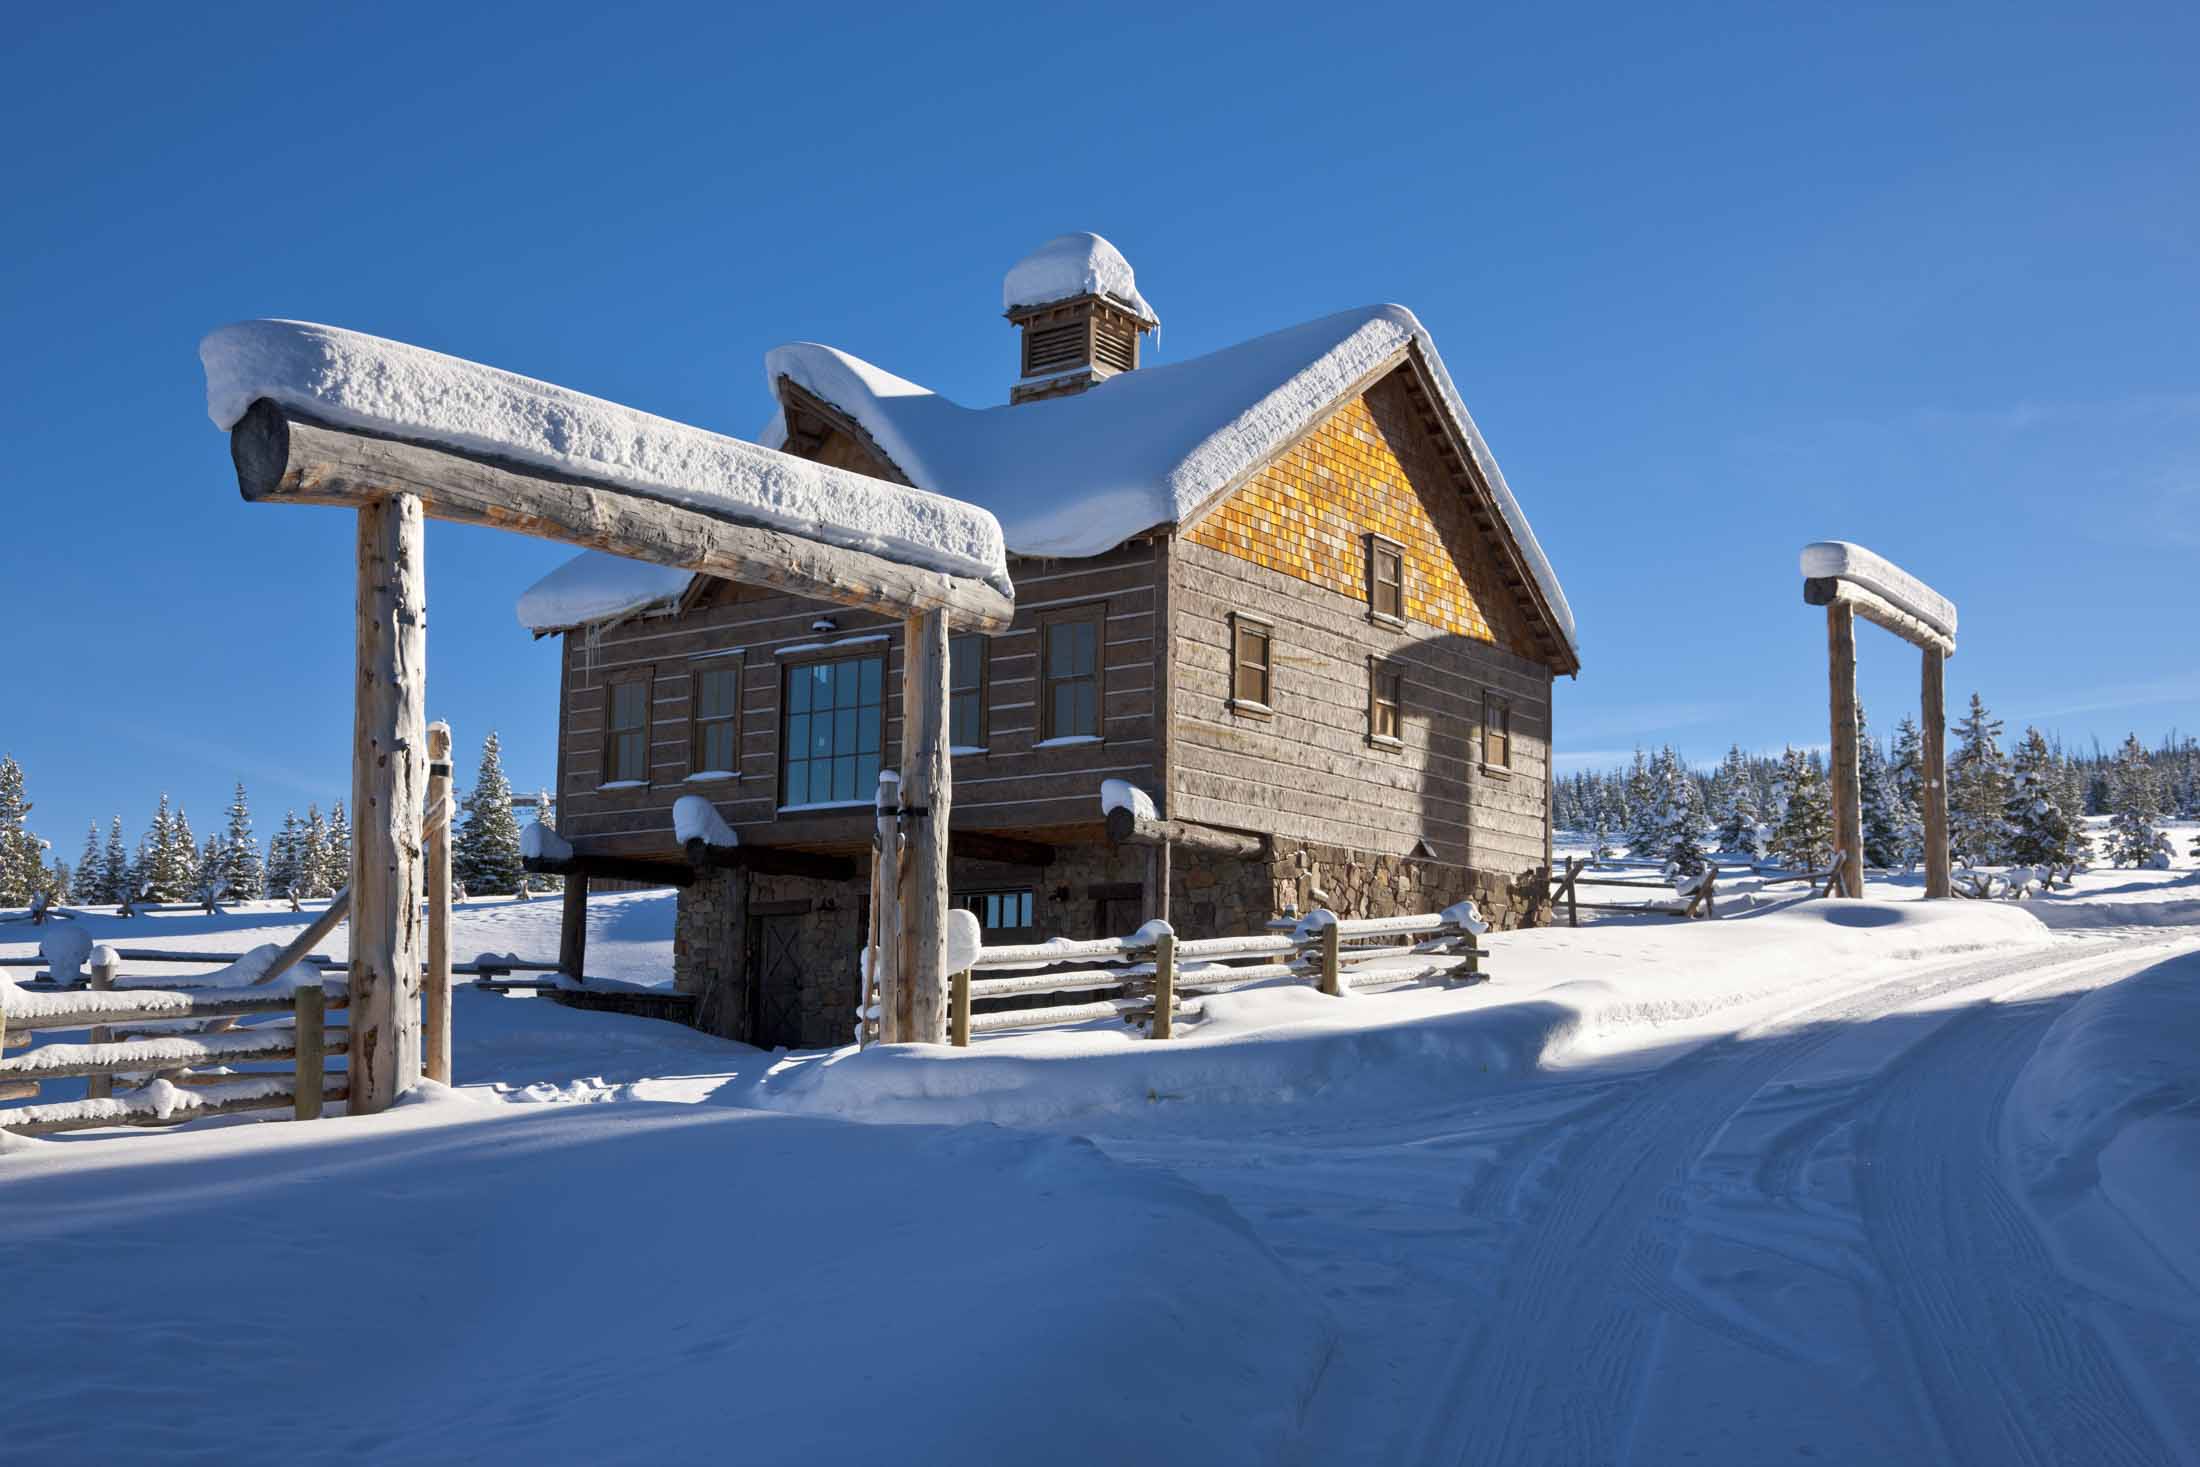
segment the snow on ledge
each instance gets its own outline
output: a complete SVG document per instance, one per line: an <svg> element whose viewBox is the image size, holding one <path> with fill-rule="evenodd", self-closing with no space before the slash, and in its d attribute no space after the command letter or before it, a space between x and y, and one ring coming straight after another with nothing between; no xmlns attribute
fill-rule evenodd
<svg viewBox="0 0 2200 1467"><path fill-rule="evenodd" d="M1095 233L1081 232L1061 235L1044 243L1009 269L1003 281L1003 312L1098 294L1115 300L1158 328L1159 318L1137 289L1134 272L1128 261L1112 243Z"/></svg>
<svg viewBox="0 0 2200 1467"><path fill-rule="evenodd" d="M1158 818L1158 809L1151 795L1126 780L1111 777L1103 780L1100 792L1100 802L1104 815L1120 808L1127 809L1138 819L1152 820Z"/></svg>
<svg viewBox="0 0 2200 1467"><path fill-rule="evenodd" d="M991 514L967 503L818 464L550 384L410 345L327 326L282 320L254 320L221 327L200 342L211 419L226 432L261 397L334 425L517 462L615 486L732 522L765 527L952 575L980 578L1011 594L1001 529Z"/></svg>
<svg viewBox="0 0 2200 1467"><path fill-rule="evenodd" d="M1890 561L1865 548L1849 542L1827 541L1805 545L1800 556L1801 574L1808 579L1842 579L1867 588L1953 641L1957 631L1957 612L1953 603Z"/></svg>
<svg viewBox="0 0 2200 1467"><path fill-rule="evenodd" d="M738 845L738 837L709 800L702 796L690 794L681 796L674 804L673 815L676 837L682 846L699 838L709 847L730 848Z"/></svg>
<svg viewBox="0 0 2200 1467"><path fill-rule="evenodd" d="M554 830L537 820L521 830L521 854L525 860L570 860L574 853L572 846Z"/></svg>

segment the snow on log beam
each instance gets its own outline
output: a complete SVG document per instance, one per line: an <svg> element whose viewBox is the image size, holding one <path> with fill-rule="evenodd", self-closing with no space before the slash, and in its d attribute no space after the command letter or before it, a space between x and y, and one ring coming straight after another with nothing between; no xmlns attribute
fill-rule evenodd
<svg viewBox="0 0 2200 1467"><path fill-rule="evenodd" d="M295 1083L292 1075L240 1076L230 1083L187 1088L159 1079L141 1089L110 1098L28 1106L0 1112L0 1131L32 1136L115 1126L153 1126L178 1124L206 1116L246 1110L264 1110L295 1105ZM348 1077L336 1073L323 1079L323 1100L349 1101Z"/></svg>
<svg viewBox="0 0 2200 1467"><path fill-rule="evenodd" d="M1013 616L1012 598L985 580L927 569L761 525L743 524L615 486L428 445L331 427L263 398L252 404L231 430L232 455L242 496L248 501L359 507L398 492L416 495L428 517L493 527L901 617L932 607L944 608L954 626L990 632L1006 630Z"/></svg>
<svg viewBox="0 0 2200 1467"><path fill-rule="evenodd" d="M1828 605L1839 599L1853 604L1857 614L1921 646L1939 648L1944 656L1953 655L1958 626L1955 604L1904 570L1863 547L1848 542L1828 541L1805 545L1799 561L1806 584L1805 597L1807 604ZM1838 591L1823 583L1838 583Z"/></svg>
<svg viewBox="0 0 2200 1467"><path fill-rule="evenodd" d="M242 1029L209 1034L164 1036L119 1042L44 1045L16 1058L0 1060L0 1079L43 1080L164 1070L187 1066L207 1066L294 1060L297 1056L297 1032L288 1026ZM326 1043L340 1046L348 1041L345 1030L327 1031Z"/></svg>
<svg viewBox="0 0 2200 1467"><path fill-rule="evenodd" d="M293 994L276 986L227 990L170 990L84 991L26 994L21 988L6 996L5 1017L9 1032L75 1029L150 1020L196 1019L293 1010L295 1003ZM340 990L328 993L327 1006L330 1010L345 1008L349 997Z"/></svg>
<svg viewBox="0 0 2200 1467"><path fill-rule="evenodd" d="M1263 837L1180 821L1142 818L1126 805L1108 811L1106 823L1108 838L1112 844L1154 845L1169 844L1183 849L1245 859L1257 858L1264 849Z"/></svg>

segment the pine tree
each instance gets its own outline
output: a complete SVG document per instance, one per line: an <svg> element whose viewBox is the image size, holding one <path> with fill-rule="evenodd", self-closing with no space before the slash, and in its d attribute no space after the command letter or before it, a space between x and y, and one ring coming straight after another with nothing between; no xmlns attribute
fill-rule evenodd
<svg viewBox="0 0 2200 1467"><path fill-rule="evenodd" d="M100 837L97 824L95 820L88 826L87 839L72 879L73 900L85 903L99 903L110 900L100 892L100 879L102 862Z"/></svg>
<svg viewBox="0 0 2200 1467"><path fill-rule="evenodd" d="M167 795L162 793L149 828L140 842L131 875L131 895L155 902L170 902L182 899L183 893L174 857L174 820Z"/></svg>
<svg viewBox="0 0 2200 1467"><path fill-rule="evenodd" d="M43 877L43 891L52 903L62 903L77 899L72 896L75 883L74 873L68 864L56 858L46 870Z"/></svg>
<svg viewBox="0 0 2200 1467"><path fill-rule="evenodd" d="M2162 812L2158 779L2136 734L2131 734L2120 751L2111 777L2111 821L2110 858L2114 864L2153 869L2167 869L2171 855L2170 843L2154 824Z"/></svg>
<svg viewBox="0 0 2200 1467"><path fill-rule="evenodd" d="M331 895L349 886L352 876L352 834L343 802L338 800L333 807L328 826L320 882L325 894Z"/></svg>
<svg viewBox="0 0 2200 1467"><path fill-rule="evenodd" d="M2084 834L2065 806L2066 788L2057 764L2044 736L2037 728L2028 728L2013 753L2009 795L2004 815L2008 830L2007 857L2012 863L2036 867L2050 885L2057 874L2066 874L2083 863Z"/></svg>
<svg viewBox="0 0 2200 1467"><path fill-rule="evenodd" d="M1590 864L1597 865L1609 862L1614 854L1609 817L1601 800L1595 807L1591 816Z"/></svg>
<svg viewBox="0 0 2200 1467"><path fill-rule="evenodd" d="M24 774L12 756L0 756L0 907L28 906L45 884L44 846L28 831L27 818L32 806L27 798Z"/></svg>
<svg viewBox="0 0 2200 1467"><path fill-rule="evenodd" d="M323 897L333 895L333 889L324 885L327 867L328 827L316 804L309 804L309 811L297 845L298 876L292 894L301 897Z"/></svg>
<svg viewBox="0 0 2200 1467"><path fill-rule="evenodd" d="M1762 809L1747 757L1738 745L1733 745L1726 756L1721 772L1724 789L1717 811L1720 850L1741 854L1753 859L1764 853Z"/></svg>
<svg viewBox="0 0 2200 1467"><path fill-rule="evenodd" d="M229 896L225 873L227 862L227 855L218 836L208 835L198 859L194 895L200 900L210 905Z"/></svg>
<svg viewBox="0 0 2200 1467"><path fill-rule="evenodd" d="M1668 745L1653 758L1650 769L1655 846L1649 854L1662 862L1668 875L1693 876L1706 865L1701 843L1702 823L1696 807L1698 796L1691 776L1675 750Z"/></svg>
<svg viewBox="0 0 2200 1467"><path fill-rule="evenodd" d="M99 900L103 903L121 904L130 897L132 876L120 815L114 815L99 870Z"/></svg>
<svg viewBox="0 0 2200 1467"><path fill-rule="evenodd" d="M286 811L282 825L270 842L266 871L266 888L272 895L291 896L300 879L300 845L302 838L302 826L293 808Z"/></svg>
<svg viewBox="0 0 2200 1467"><path fill-rule="evenodd" d="M453 879L471 894L507 894L517 892L524 874L521 860L518 825L513 813L510 788L501 766L500 742L493 729L485 738L477 779L462 804L464 818L453 848Z"/></svg>
<svg viewBox="0 0 2200 1467"><path fill-rule="evenodd" d="M200 849L183 807L178 803L172 827L174 850L172 859L180 894L169 900L192 900L199 895L201 882L200 863Z"/></svg>
<svg viewBox="0 0 2200 1467"><path fill-rule="evenodd" d="M1864 713L1859 705L1859 772L1864 862L1887 870L1910 865L1913 827L1918 824L1917 810L1904 803L1895 769L1876 740L1864 735Z"/></svg>
<svg viewBox="0 0 2200 1467"><path fill-rule="evenodd" d="M1830 791L1816 762L1790 747L1783 752L1779 777L1782 797L1782 813L1769 841L1770 853L1791 869L1819 872L1831 863L1833 834Z"/></svg>
<svg viewBox="0 0 2200 1467"><path fill-rule="evenodd" d="M1954 730L1961 742L1948 770L1950 845L1956 860L1973 865L1998 863L2004 858L2007 836L2004 812L2009 798L2007 763L1996 742L2004 725L1991 717L1977 694L1973 693L1968 714Z"/></svg>
<svg viewBox="0 0 2200 1467"><path fill-rule="evenodd" d="M266 895L266 872L254 834L244 784L240 781L236 784L224 840L222 875L232 900L240 901L258 900Z"/></svg>

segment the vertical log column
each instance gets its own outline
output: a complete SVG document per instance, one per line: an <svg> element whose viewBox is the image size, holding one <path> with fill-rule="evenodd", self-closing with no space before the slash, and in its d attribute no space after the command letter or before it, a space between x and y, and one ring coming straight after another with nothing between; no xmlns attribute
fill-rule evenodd
<svg viewBox="0 0 2200 1467"><path fill-rule="evenodd" d="M1860 898L1863 894L1863 868L1859 738L1855 687L1856 657L1853 608L1838 600L1827 607L1831 740L1830 755L1831 797L1834 819L1834 839L1842 860L1834 885L1845 897Z"/></svg>
<svg viewBox="0 0 2200 1467"><path fill-rule="evenodd" d="M452 737L448 723L438 721L427 726L428 764L426 838L426 962L424 1015L423 1068L427 1078L443 1084L452 1084L452 1040L450 924L451 918Z"/></svg>
<svg viewBox="0 0 2200 1467"><path fill-rule="evenodd" d="M419 903L426 774L425 704L425 607L422 509L416 496L395 493L358 510L355 713L352 797L354 830L350 911L349 1108L352 1115L382 1112L420 1078L422 1057L420 1002L425 943Z"/></svg>
<svg viewBox="0 0 2200 1467"><path fill-rule="evenodd" d="M877 1036L881 1043L897 1043L903 1039L904 986L901 982L901 886L902 844L898 811L901 805L899 773L888 770L881 773L875 799L876 837L874 855L874 927L876 942L872 957L871 981L877 991Z"/></svg>
<svg viewBox="0 0 2200 1467"><path fill-rule="evenodd" d="M1952 897L1945 756L1944 656L1936 647L1922 649L1922 734L1924 851L1927 899Z"/></svg>
<svg viewBox="0 0 2200 1467"><path fill-rule="evenodd" d="M921 812L904 820L900 914L903 928L901 984L906 991L908 1028L899 1036L903 1042L943 1043L946 1038L946 989L944 920L949 900L948 840L951 796L947 731L949 695L948 632L945 610L935 609L908 619L903 674L903 809Z"/></svg>
<svg viewBox="0 0 2200 1467"><path fill-rule="evenodd" d="M589 880L585 874L574 872L565 875L562 899L559 959L560 972L578 979L585 974L586 920Z"/></svg>

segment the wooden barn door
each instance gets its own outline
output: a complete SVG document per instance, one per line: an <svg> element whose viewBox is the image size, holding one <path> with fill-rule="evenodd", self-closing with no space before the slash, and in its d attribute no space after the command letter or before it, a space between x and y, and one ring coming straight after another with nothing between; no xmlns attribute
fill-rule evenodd
<svg viewBox="0 0 2200 1467"><path fill-rule="evenodd" d="M751 1043L766 1050L782 1045L793 1048L801 1044L799 937L801 915L762 915L751 918L748 936L751 1009L749 1031Z"/></svg>

